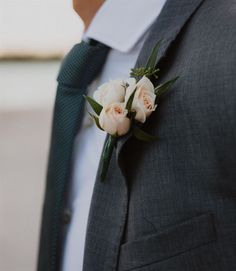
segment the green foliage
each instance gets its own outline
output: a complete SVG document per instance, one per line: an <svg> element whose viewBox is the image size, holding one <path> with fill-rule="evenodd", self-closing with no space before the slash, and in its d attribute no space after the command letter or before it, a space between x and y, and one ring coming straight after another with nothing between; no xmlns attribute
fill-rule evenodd
<svg viewBox="0 0 236 271"><path fill-rule="evenodd" d="M134 98L137 88L135 88L133 92L130 96L126 104L126 109L129 111L131 111L132 105Z"/></svg>
<svg viewBox="0 0 236 271"><path fill-rule="evenodd" d="M102 105L101 105L95 101L95 100L88 96L86 96L84 95L85 98L88 102L96 114L99 116L103 108Z"/></svg>
<svg viewBox="0 0 236 271"><path fill-rule="evenodd" d="M145 132L141 129L139 127L135 127L133 130L133 133L134 137L138 139L139 140L149 142L155 141L159 138L158 137L151 135Z"/></svg>
<svg viewBox="0 0 236 271"><path fill-rule="evenodd" d="M88 113L90 116L94 121L96 125L100 130L104 131L100 125L99 122L99 118L98 117L94 115L89 112Z"/></svg>
<svg viewBox="0 0 236 271"><path fill-rule="evenodd" d="M101 182L104 182L107 174L108 169L110 162L114 147L115 147L117 142L117 138L116 136L108 135L108 136L105 143L104 149L102 155L102 168L100 178L101 178Z"/></svg>
<svg viewBox="0 0 236 271"><path fill-rule="evenodd" d="M158 73L159 71L160 70L155 68L157 60L158 51L160 47L161 43L161 41L159 41L153 49L151 53L145 66L145 67L136 68L132 69L131 70L130 76L136 78L136 80L138 80L142 77L145 76L149 78L154 77L156 80L158 77Z"/></svg>
<svg viewBox="0 0 236 271"><path fill-rule="evenodd" d="M161 41L158 41L156 45L153 49L149 58L146 64L146 68L149 68L154 69L156 64L158 52L159 49L161 44Z"/></svg>
<svg viewBox="0 0 236 271"><path fill-rule="evenodd" d="M160 85L155 88L155 93L157 97L157 99L159 98L169 90L174 83L179 77L176 77Z"/></svg>
<svg viewBox="0 0 236 271"><path fill-rule="evenodd" d="M158 75L159 69L142 67L141 68L137 68L131 69L131 71L130 76L133 77L137 80L138 80L144 76L149 77L147 78L155 77L156 80L158 77Z"/></svg>

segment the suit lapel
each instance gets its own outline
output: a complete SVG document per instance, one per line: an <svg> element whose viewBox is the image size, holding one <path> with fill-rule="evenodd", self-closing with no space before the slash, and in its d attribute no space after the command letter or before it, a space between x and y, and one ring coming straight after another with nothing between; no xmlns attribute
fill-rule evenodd
<svg viewBox="0 0 236 271"><path fill-rule="evenodd" d="M148 36L142 48L137 60L135 67L141 67L145 65L151 51L158 41L162 41L160 46L159 51L157 62L157 66L160 61L164 58L167 53L170 46L175 40L180 32L196 10L204 0L184 0L180 1L176 0L167 0L160 14L152 26ZM131 136L130 132L118 141L116 153L116 158L119 165L120 163L120 155L121 151L125 144Z"/></svg>

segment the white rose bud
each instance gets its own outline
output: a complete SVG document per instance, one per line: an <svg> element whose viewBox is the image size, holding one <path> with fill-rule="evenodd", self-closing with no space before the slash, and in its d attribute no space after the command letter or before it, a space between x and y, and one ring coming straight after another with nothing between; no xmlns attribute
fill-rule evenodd
<svg viewBox="0 0 236 271"><path fill-rule="evenodd" d="M125 103L115 103L108 105L103 107L103 108L99 116L99 123L101 127L102 128L108 133L112 135L116 135L120 136L125 134L129 131L131 122L129 118L127 116L128 111L125 107Z"/></svg>
<svg viewBox="0 0 236 271"><path fill-rule="evenodd" d="M125 94L124 82L121 80L112 80L108 82L103 84L95 91L93 96L96 101L103 106L107 106L108 105L115 102L124 102Z"/></svg>
<svg viewBox="0 0 236 271"><path fill-rule="evenodd" d="M156 97L154 87L151 81L145 76L144 76L137 82L137 84L135 80L129 81L129 86L126 91L126 95L125 100L127 102L130 96L137 87L132 105L132 109L131 110L136 112L135 119L140 122L143 123L145 122L147 117L156 109L155 101Z"/></svg>

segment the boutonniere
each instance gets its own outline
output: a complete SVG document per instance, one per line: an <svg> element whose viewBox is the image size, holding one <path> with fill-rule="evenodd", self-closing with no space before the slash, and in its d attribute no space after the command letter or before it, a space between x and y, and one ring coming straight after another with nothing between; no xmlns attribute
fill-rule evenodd
<svg viewBox="0 0 236 271"><path fill-rule="evenodd" d="M154 82L157 80L159 71L156 67L157 56L160 43L159 41L153 49L145 67L142 67L131 69L130 76L127 80L112 80L100 86L94 93L94 97L84 96L94 111L94 114L89 113L93 119L98 128L108 133L108 136L102 154L102 160L101 181L105 180L106 175L114 148L116 148L117 140L129 132L137 139L150 142L151 141L157 140L157 137L146 133L142 128L142 124L146 122L148 118L156 109L161 97L172 85L176 81L178 77L176 77L164 83L154 87Z"/></svg>

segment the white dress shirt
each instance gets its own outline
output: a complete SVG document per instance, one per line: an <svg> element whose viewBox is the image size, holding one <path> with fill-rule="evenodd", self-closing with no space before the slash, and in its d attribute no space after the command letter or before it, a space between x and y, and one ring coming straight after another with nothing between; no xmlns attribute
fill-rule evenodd
<svg viewBox="0 0 236 271"><path fill-rule="evenodd" d="M92 38L101 42L107 45L111 48L107 60L99 77L91 85L89 89L90 97L97 86L111 79L124 79L129 77L130 69L134 67L148 30L160 12L166 0L150 0L146 1L140 0L107 0L102 6L97 13L85 34L85 38ZM106 133L100 130L85 116L83 126L75 141L74 152L74 159L70 193L70 206L72 213L72 218L66 236L62 266L62 271L81 271L82 269L87 223L91 199L97 171Z"/></svg>

